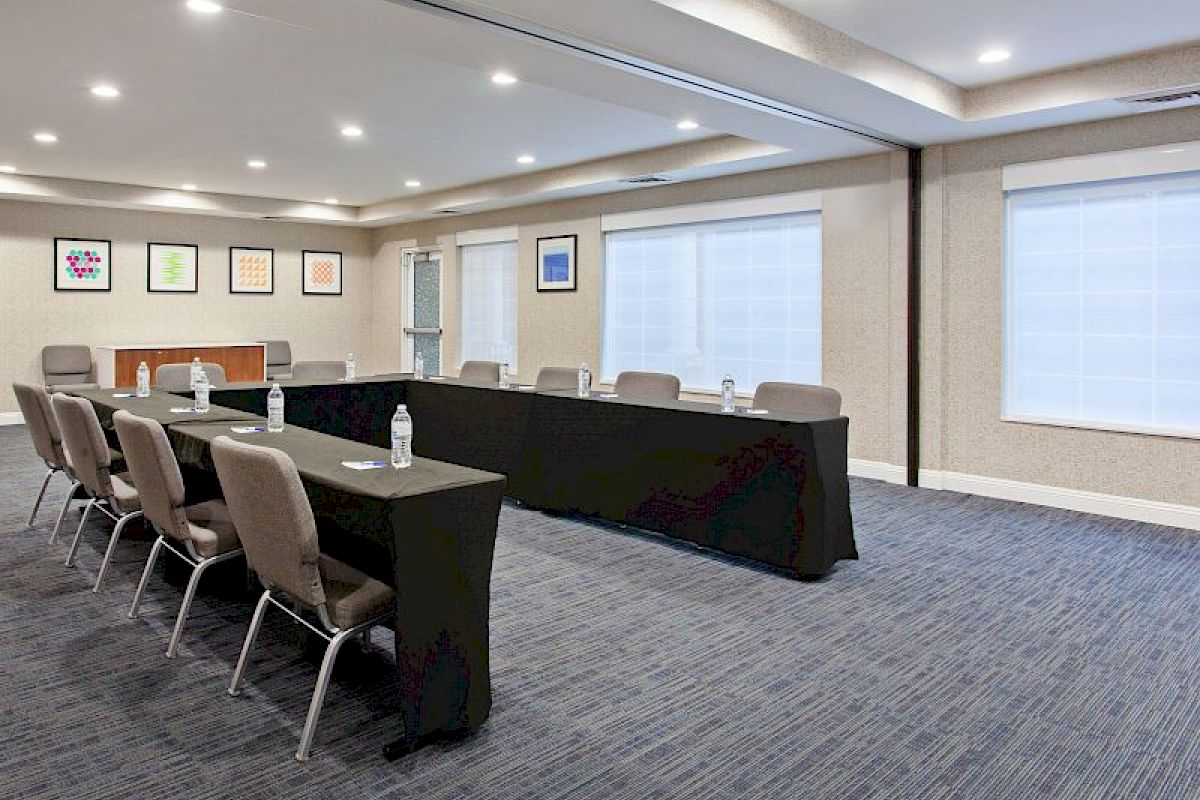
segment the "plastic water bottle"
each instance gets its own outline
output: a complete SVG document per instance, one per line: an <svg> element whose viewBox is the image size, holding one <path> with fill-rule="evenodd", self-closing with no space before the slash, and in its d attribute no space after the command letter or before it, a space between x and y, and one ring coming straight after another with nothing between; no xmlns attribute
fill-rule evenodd
<svg viewBox="0 0 1200 800"><path fill-rule="evenodd" d="M268 395L267 408L268 406L268 422L267 424L268 432L275 433L282 432L284 428L284 395L278 383L274 383Z"/></svg>
<svg viewBox="0 0 1200 800"><path fill-rule="evenodd" d="M391 422L391 465L396 469L406 468L412 465L412 447L413 423L405 404L399 404Z"/></svg>
<svg viewBox="0 0 1200 800"><path fill-rule="evenodd" d="M508 388L509 384L509 367L508 362L501 362L499 366L499 384L500 388Z"/></svg>
<svg viewBox="0 0 1200 800"><path fill-rule="evenodd" d="M136 397L143 398L150 396L150 372L146 362L142 361L137 368L136 387Z"/></svg>
<svg viewBox="0 0 1200 800"><path fill-rule="evenodd" d="M735 410L735 382L731 376L726 374L721 384L721 410L725 413L733 413Z"/></svg>
<svg viewBox="0 0 1200 800"><path fill-rule="evenodd" d="M349 353L345 361L345 381L350 382L356 380L356 361L353 353Z"/></svg>
<svg viewBox="0 0 1200 800"><path fill-rule="evenodd" d="M585 362L580 367L578 372L577 393L580 398L585 398L590 396L591 378L591 374Z"/></svg>
<svg viewBox="0 0 1200 800"><path fill-rule="evenodd" d="M203 371L202 364L199 357L195 357L191 363L189 388L194 392L199 375Z"/></svg>
<svg viewBox="0 0 1200 800"><path fill-rule="evenodd" d="M414 358L414 366L413 371L415 380L423 380L425 376L424 373L424 360L421 354L417 353Z"/></svg>
<svg viewBox="0 0 1200 800"><path fill-rule="evenodd" d="M210 408L210 384L206 373L201 370L195 384L194 391L194 410L198 413L207 413Z"/></svg>

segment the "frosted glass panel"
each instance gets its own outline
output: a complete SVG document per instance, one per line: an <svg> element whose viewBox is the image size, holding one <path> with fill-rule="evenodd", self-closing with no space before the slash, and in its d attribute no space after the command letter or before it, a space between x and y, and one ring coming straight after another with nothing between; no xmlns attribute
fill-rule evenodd
<svg viewBox="0 0 1200 800"><path fill-rule="evenodd" d="M440 357L441 353L440 340L440 335L428 333L426 334L413 334L414 353L422 356L425 375L441 375Z"/></svg>
<svg viewBox="0 0 1200 800"><path fill-rule="evenodd" d="M517 287L517 242L503 242L460 247L462 311L462 360L482 360L508 363L514 374L517 368L517 324L516 319Z"/></svg>
<svg viewBox="0 0 1200 800"><path fill-rule="evenodd" d="M414 294L413 315L414 327L423 328L440 328L440 262L432 261L419 261L414 263Z"/></svg>
<svg viewBox="0 0 1200 800"><path fill-rule="evenodd" d="M1108 427L1200 433L1200 173L1162 178L1146 178L1011 192L1007 199L1005 411L1009 416Z"/></svg>
<svg viewBox="0 0 1200 800"><path fill-rule="evenodd" d="M605 245L605 291L602 378L609 381L625 370L659 371L677 375L685 388L716 390L725 374L732 375L740 389L749 391L765 380L821 383L821 258L820 213L800 214L622 231L607 234Z"/></svg>

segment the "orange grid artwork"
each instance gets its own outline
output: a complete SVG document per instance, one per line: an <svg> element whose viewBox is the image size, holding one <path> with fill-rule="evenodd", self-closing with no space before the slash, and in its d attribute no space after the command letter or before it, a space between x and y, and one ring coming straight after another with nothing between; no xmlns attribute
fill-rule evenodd
<svg viewBox="0 0 1200 800"><path fill-rule="evenodd" d="M239 258L238 265L238 281L240 286L254 288L265 288L270 286L270 268L268 256L256 256L244 255Z"/></svg>

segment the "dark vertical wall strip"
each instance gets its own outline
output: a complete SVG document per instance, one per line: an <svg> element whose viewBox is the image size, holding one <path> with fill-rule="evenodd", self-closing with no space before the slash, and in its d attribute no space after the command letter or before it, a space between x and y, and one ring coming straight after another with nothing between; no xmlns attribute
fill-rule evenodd
<svg viewBox="0 0 1200 800"><path fill-rule="evenodd" d="M922 149L911 147L908 151L908 177L909 181L908 204L908 270L907 305L908 309L907 340L907 433L906 474L908 486L917 486L920 457L920 383L921 233Z"/></svg>

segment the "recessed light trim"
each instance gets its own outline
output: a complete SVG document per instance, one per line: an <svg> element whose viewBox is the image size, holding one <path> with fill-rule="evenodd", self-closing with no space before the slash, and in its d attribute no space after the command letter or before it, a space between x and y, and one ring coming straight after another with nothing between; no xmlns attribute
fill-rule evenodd
<svg viewBox="0 0 1200 800"><path fill-rule="evenodd" d="M121 92L117 87L107 84L101 84L91 87L90 91L92 95L101 98L115 98L120 96Z"/></svg>
<svg viewBox="0 0 1200 800"><path fill-rule="evenodd" d="M36 132L33 137L37 142L45 144L52 144L58 141L58 136L51 132Z"/></svg>
<svg viewBox="0 0 1200 800"><path fill-rule="evenodd" d="M404 185L408 188L420 188L422 184L420 180L410 179L406 180Z"/></svg>
<svg viewBox="0 0 1200 800"><path fill-rule="evenodd" d="M532 155L527 154L519 155L516 160L518 164L525 165L530 165L536 163L536 158Z"/></svg>
<svg viewBox="0 0 1200 800"><path fill-rule="evenodd" d="M1011 58L1012 53L1006 49L1002 48L994 48L981 52L977 59L980 64L991 64L1003 62Z"/></svg>
<svg viewBox="0 0 1200 800"><path fill-rule="evenodd" d="M344 137L351 138L357 138L362 137L364 133L362 128L355 125L348 125L341 128L341 133Z"/></svg>
<svg viewBox="0 0 1200 800"><path fill-rule="evenodd" d="M193 12L207 14L215 14L223 11L223 6L219 3L212 0L187 0L186 7Z"/></svg>
<svg viewBox="0 0 1200 800"><path fill-rule="evenodd" d="M16 173L17 169L14 165L0 165L0 173L11 174Z"/></svg>
<svg viewBox="0 0 1200 800"><path fill-rule="evenodd" d="M494 84L501 85L512 85L517 83L518 79L510 73L501 71L495 73L491 76L491 80Z"/></svg>
<svg viewBox="0 0 1200 800"><path fill-rule="evenodd" d="M676 128L682 131L690 131L698 128L699 124L693 120L689 119L685 119L678 122Z"/></svg>
<svg viewBox="0 0 1200 800"><path fill-rule="evenodd" d="M252 159L247 161L247 166L252 169L264 169L267 165L265 161L258 159Z"/></svg>
<svg viewBox="0 0 1200 800"><path fill-rule="evenodd" d="M180 188L185 191L196 191L198 187L193 183L183 183Z"/></svg>

